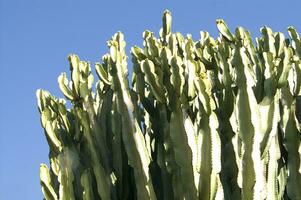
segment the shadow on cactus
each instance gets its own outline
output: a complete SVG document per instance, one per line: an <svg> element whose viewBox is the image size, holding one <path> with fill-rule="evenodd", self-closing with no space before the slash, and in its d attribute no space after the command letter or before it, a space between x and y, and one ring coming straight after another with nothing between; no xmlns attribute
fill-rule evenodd
<svg viewBox="0 0 301 200"><path fill-rule="evenodd" d="M58 78L59 86L66 99L72 103L72 107L67 109L65 99L57 99L45 90L37 90L38 105L41 116L41 121L49 146L50 167L42 163L40 169L41 187L46 200L82 199L86 200L99 199L169 199L226 199L230 200L243 199L301 199L301 167L300 163L301 103L300 93L301 79L301 39L293 27L288 28L290 38L285 38L284 33L274 32L268 27L261 28L261 35L254 44L249 32L239 26L233 34L222 19L216 21L220 33L218 39L213 39L208 32L201 32L199 41L193 41L191 35L183 36L170 30L172 19L169 10L163 13L163 27L158 38L150 31L143 32L143 48L135 46L131 49L133 68L132 80L129 84L124 35L118 31L108 42L109 53L103 56L101 62L94 65L99 78L93 91L94 78L91 72L90 62L81 61L77 55L69 55L71 73L69 79L64 72Z"/></svg>

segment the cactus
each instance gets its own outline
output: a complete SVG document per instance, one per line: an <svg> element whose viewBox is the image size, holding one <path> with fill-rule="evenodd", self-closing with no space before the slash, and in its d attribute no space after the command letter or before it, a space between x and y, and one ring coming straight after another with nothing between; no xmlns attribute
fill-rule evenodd
<svg viewBox="0 0 301 200"><path fill-rule="evenodd" d="M99 78L94 85L94 77L89 63L81 60L77 55L69 55L71 79L64 72L58 77L59 88L72 106L68 109L65 99L58 99L45 90L37 90L38 107L49 148L50 167L41 163L40 176L42 191L46 200L97 199L107 200L112 199L200 199L204 200L223 199L265 199L269 200L284 199L301 199L301 96L300 92L301 80L301 40L296 30L292 27L288 28L290 38L285 38L284 34L272 31L270 27L262 27L261 36L253 43L250 33L240 26L233 33L221 18L216 21L220 36L215 40L206 32L202 32L199 41L193 41L191 35L183 36L179 33L172 32L172 18L169 10L163 13L163 25L158 38L150 31L143 32L143 47L132 47L131 51L133 67L132 82L129 82L124 36L121 32L116 33L108 42L109 53L103 56L101 61L95 64L96 73Z"/></svg>

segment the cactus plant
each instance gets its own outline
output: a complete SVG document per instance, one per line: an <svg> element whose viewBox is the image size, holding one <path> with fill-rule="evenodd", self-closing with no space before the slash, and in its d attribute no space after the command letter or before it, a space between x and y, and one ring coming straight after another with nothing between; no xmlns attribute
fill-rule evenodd
<svg viewBox="0 0 301 200"><path fill-rule="evenodd" d="M257 199L277 200L284 199L301 199L301 134L301 40L296 30L292 27L288 28L290 39L266 26L261 29L262 36L257 39L254 45L250 32L239 26L233 34L221 18L216 21L220 35L215 40L206 32L201 32L199 41L193 41L191 35L183 36L179 33L173 33L171 27L172 19L170 11L165 11L163 15L163 27L158 38L150 31L143 32L143 47L134 46L131 50L133 73L131 82L129 82L124 36L121 32L116 33L108 42L109 53L103 56L101 62L95 64L96 72L99 78L95 85L90 63L83 61L76 55L69 55L71 79L64 73L59 76L58 81L62 93L71 104L72 108L67 108L65 99L58 99L45 90L37 90L38 106L41 116L41 122L50 149L49 154L50 166L41 163L40 176L42 191L46 200L97 199L203 199L242 199L246 200Z"/></svg>

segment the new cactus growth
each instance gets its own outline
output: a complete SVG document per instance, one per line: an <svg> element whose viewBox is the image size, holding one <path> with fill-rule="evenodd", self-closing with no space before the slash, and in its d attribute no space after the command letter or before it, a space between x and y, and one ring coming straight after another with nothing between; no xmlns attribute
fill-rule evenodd
<svg viewBox="0 0 301 200"><path fill-rule="evenodd" d="M272 31L268 26L261 29L262 36L256 39L255 45L249 32L240 26L232 33L222 18L216 21L220 36L215 40L206 32L202 32L199 40L194 42L190 35L184 36L171 30L172 19L169 10L163 13L163 26L158 39L150 30L143 33L143 47L132 47L131 51L133 67L132 81L129 82L124 36L119 31L108 41L109 53L103 56L101 61L95 64L96 72L99 78L93 91L94 79L89 62L81 61L77 55L69 55L71 74L70 80L64 72L58 77L59 86L66 99L72 103L72 108L66 108L66 100L56 98L46 91L37 90L38 105L41 116L41 121L49 146L50 167L41 163L40 172L42 191L46 200L140 199L183 199L196 200L227 199L260 200L301 199L301 96L300 92L301 80L301 40L296 30L292 27L288 28L290 38L285 38L284 34Z"/></svg>

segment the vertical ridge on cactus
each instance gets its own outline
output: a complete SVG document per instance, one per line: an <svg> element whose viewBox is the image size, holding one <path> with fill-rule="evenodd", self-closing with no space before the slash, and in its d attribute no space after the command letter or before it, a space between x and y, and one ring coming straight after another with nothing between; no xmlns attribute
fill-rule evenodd
<svg viewBox="0 0 301 200"><path fill-rule="evenodd" d="M292 27L288 28L290 39L266 26L261 29L262 36L253 43L250 33L242 27L238 27L233 34L221 18L216 21L220 36L215 40L206 32L202 32L199 40L194 42L190 35L185 36L171 31L172 21L171 13L167 10L163 14L163 25L158 39L150 30L143 33L143 47L132 47L131 52L133 67L132 81L129 82L124 36L121 32L116 33L108 42L109 53L104 55L101 61L94 65L99 81L92 75L90 63L83 61L76 55L69 55L71 74L69 80L66 73L62 73L58 79L59 86L66 99L71 102L71 108L66 108L66 100L54 97L47 90L37 90L38 107L49 148L50 166L40 164L40 181L45 200L140 199L229 199L269 199L301 199L301 124L300 88L301 84L301 42L298 32ZM92 91L95 83L96 90Z"/></svg>

